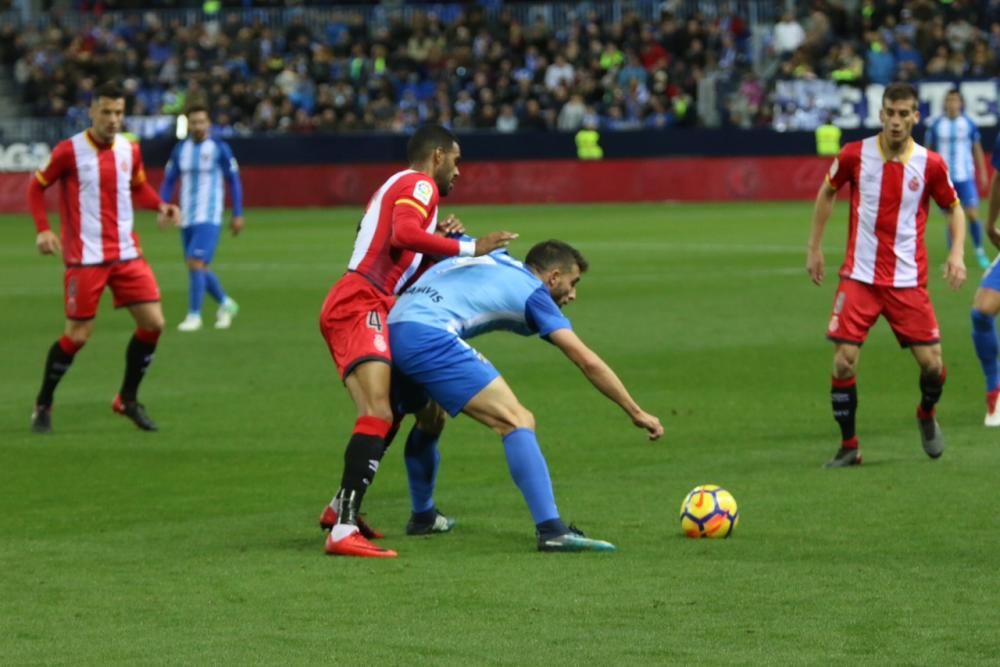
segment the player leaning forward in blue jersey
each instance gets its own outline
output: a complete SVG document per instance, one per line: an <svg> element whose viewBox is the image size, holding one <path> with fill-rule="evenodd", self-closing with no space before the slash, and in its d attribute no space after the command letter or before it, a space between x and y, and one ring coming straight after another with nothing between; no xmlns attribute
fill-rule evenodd
<svg viewBox="0 0 1000 667"><path fill-rule="evenodd" d="M224 142L210 137L211 123L207 107L192 105L186 112L190 137L174 146L161 189L161 200L168 202L172 199L175 183L181 179L180 198L182 237L185 259L189 272L189 306L186 318L178 325L178 330L186 332L196 331L202 328L201 310L206 289L219 305L216 316L215 329L228 329L239 307L224 291L219 280L209 267L219 241L224 207L224 181L229 187L232 209L231 229L234 237L243 230L242 203L242 192L237 163L229 146Z"/></svg>
<svg viewBox="0 0 1000 667"><path fill-rule="evenodd" d="M978 265L983 269L989 267L990 262L983 246L982 230L978 218L979 197L977 187L986 188L987 174L984 154L980 141L980 132L971 118L964 113L962 96L956 88L946 94L944 103L945 113L929 120L927 124L926 145L940 154L946 161L949 173L967 219L971 238L974 244ZM948 243L950 248L951 242L949 226Z"/></svg>
<svg viewBox="0 0 1000 667"><path fill-rule="evenodd" d="M995 321L1000 309L1000 257L992 264L982 279L974 298L974 305L971 313L973 343L985 377L987 410L984 422L986 426L996 427L1000 425L1000 410L997 403L1000 398L1000 364L998 360L999 348ZM998 136L993 151L991 161L995 170L990 184L989 205L986 230L990 240L996 247L1000 248L1000 229L996 226L1000 212L1000 149L1000 136Z"/></svg>
<svg viewBox="0 0 1000 667"><path fill-rule="evenodd" d="M664 434L658 418L642 410L610 367L581 341L560 309L576 298L576 285L589 265L577 250L560 241L546 241L531 248L523 264L501 250L478 258L451 258L435 265L398 299L388 318L394 367L453 416L463 412L501 435L509 470L528 505L537 530L539 551L612 551L611 543L586 538L578 531L564 524L557 509L547 466L536 438L534 417L519 401L497 370L465 341L470 338L494 330L505 330L527 336L537 334L557 346L603 394L620 406L636 426L645 430L652 441ZM414 511L433 506L433 474L424 475L407 461Z"/></svg>

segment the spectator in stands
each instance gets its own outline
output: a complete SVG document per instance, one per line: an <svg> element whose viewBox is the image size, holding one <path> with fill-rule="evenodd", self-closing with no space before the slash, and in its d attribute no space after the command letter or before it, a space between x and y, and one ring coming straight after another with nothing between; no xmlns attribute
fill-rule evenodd
<svg viewBox="0 0 1000 667"><path fill-rule="evenodd" d="M806 37L806 33L795 17L794 12L790 11L786 11L782 16L780 21L774 26L773 35L774 49L779 56L789 56L799 48L804 42Z"/></svg>

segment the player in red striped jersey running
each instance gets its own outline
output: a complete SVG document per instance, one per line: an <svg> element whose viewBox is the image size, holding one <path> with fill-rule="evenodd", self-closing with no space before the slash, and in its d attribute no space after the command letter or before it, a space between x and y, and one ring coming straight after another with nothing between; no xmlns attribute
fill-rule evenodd
<svg viewBox="0 0 1000 667"><path fill-rule="evenodd" d="M433 123L419 128L406 146L410 167L391 176L371 197L361 221L347 273L331 288L321 311L320 326L340 375L356 407L358 415L344 456L344 468L340 489L321 517L321 525L332 528L326 543L327 554L391 557L397 552L379 548L366 538L379 536L357 518L361 502L398 423L390 399L391 357L386 319L396 296L416 274L424 257L479 256L507 246L516 234L496 231L476 240L459 240L448 235L463 231L459 222L451 217L438 224L438 199L448 194L459 175L460 147L452 132ZM433 410L418 417L418 422L406 445L409 458L412 439L424 455L435 444L440 423L434 429L425 425L437 421ZM428 509L428 523L432 530L438 519L435 507Z"/></svg>
<svg viewBox="0 0 1000 667"><path fill-rule="evenodd" d="M42 385L32 417L32 428L37 432L50 432L54 390L91 334L102 291L109 286L116 307L126 307L138 325L127 347L125 375L120 391L111 404L114 411L132 420L141 430L157 430L137 398L138 387L151 361L164 323L157 281L145 260L133 229L133 200L143 208L158 211L160 224L179 221L179 211L175 205L163 203L146 179L139 147L120 135L125 111L124 91L117 84L108 82L97 88L90 110L92 127L56 145L47 164L36 173L29 187L28 201L37 229L36 245L42 254L62 252L65 265L64 288L66 322L63 335L48 351ZM50 228L45 210L44 189L59 182L61 239Z"/></svg>
<svg viewBox="0 0 1000 667"><path fill-rule="evenodd" d="M940 457L945 443L934 412L947 376L942 358L939 329L927 289L928 269L925 232L931 198L945 210L954 242L944 267L944 278L956 290L967 277L963 256L965 219L943 157L915 143L910 134L919 117L917 92L910 84L896 83L885 88L880 115L883 130L876 136L846 145L833 163L816 199L807 257L807 270L814 284L820 285L825 274L821 240L839 188L851 184L848 244L826 337L834 343L833 373L831 395L834 417L841 429L842 445L827 467L842 467L862 462L854 427L857 404L856 372L861 346L880 314L885 317L902 347L909 347L920 368L921 399L917 409L917 421L924 451L932 458Z"/></svg>

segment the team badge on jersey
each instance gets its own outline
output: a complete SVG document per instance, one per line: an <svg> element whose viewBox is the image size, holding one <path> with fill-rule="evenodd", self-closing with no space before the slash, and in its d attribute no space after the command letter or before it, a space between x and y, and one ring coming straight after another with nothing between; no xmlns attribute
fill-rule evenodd
<svg viewBox="0 0 1000 667"><path fill-rule="evenodd" d="M433 195L433 189L430 183L426 181L419 181L415 186L413 193L414 198L426 206L428 206Z"/></svg>
<svg viewBox="0 0 1000 667"><path fill-rule="evenodd" d="M908 186L911 191L915 192L919 189L920 185L919 179L915 176L909 181Z"/></svg>

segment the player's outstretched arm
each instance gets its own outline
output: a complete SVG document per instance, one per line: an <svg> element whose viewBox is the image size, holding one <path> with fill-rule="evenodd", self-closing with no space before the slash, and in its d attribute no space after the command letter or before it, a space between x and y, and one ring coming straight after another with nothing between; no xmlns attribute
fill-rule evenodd
<svg viewBox="0 0 1000 667"><path fill-rule="evenodd" d="M630 418L634 425L645 430L650 440L655 440L663 436L663 428L658 418L646 412L636 403L614 371L596 353L589 349L571 329L560 329L549 334L549 338L583 373L598 390L622 408Z"/></svg>
<svg viewBox="0 0 1000 667"><path fill-rule="evenodd" d="M808 243L806 268L812 282L816 285L820 285L824 278L824 259L822 249L822 241L826 225L832 213L837 190L825 181L818 192L815 202L810 236Z"/></svg>
<svg viewBox="0 0 1000 667"><path fill-rule="evenodd" d="M975 168L979 186L984 189L987 187L987 177L988 171L986 166L985 155L981 145L977 139L973 144L973 152L975 163Z"/></svg>

